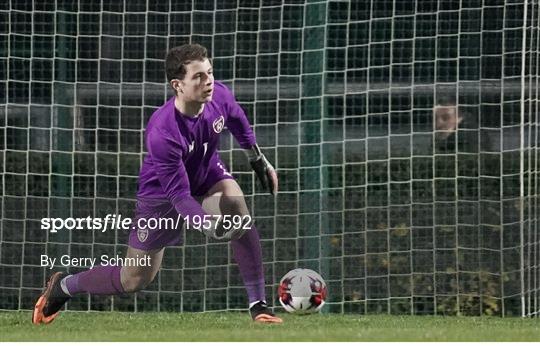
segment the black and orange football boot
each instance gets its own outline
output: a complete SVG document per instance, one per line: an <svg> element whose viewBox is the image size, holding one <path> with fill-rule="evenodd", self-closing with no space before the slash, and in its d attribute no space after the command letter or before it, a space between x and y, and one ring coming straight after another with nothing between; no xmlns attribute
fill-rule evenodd
<svg viewBox="0 0 540 346"><path fill-rule="evenodd" d="M59 272L55 272L49 279L43 292L35 304L32 316L32 323L37 325L42 324L50 324L58 315L60 310L63 306L71 297L64 292L61 287L61 280L69 274Z"/></svg>
<svg viewBox="0 0 540 346"><path fill-rule="evenodd" d="M283 323L283 320L275 315L268 307L266 303L262 301L257 302L257 303L250 307L249 311L252 318L255 322L264 323Z"/></svg>

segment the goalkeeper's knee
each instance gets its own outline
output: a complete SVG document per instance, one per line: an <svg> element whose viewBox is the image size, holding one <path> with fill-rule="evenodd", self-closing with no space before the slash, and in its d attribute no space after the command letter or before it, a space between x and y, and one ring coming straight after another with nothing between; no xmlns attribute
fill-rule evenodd
<svg viewBox="0 0 540 346"><path fill-rule="evenodd" d="M252 229L253 221L251 217L246 219L247 221L237 225L230 223L225 223L222 219L218 220L212 220L210 227L202 227L197 229L207 236L207 237L222 241L228 241L235 240L241 238L244 234Z"/></svg>
<svg viewBox="0 0 540 346"><path fill-rule="evenodd" d="M248 221L239 225L231 225L231 227L226 228L223 222L217 224L214 232L213 237L218 240L227 241L235 240L241 238L244 234L252 229L253 221L251 218L248 218Z"/></svg>

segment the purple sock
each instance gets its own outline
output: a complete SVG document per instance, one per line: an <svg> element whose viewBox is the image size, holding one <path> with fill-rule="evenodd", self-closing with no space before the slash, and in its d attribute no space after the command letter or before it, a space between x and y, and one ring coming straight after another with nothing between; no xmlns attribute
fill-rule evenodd
<svg viewBox="0 0 540 346"><path fill-rule="evenodd" d="M71 296L80 293L87 293L99 295L116 295L126 293L122 286L120 275L121 266L100 266L89 270L75 274L66 278L65 283L66 283L66 287Z"/></svg>
<svg viewBox="0 0 540 346"><path fill-rule="evenodd" d="M234 257L239 267L242 278L247 291L248 297L250 303L261 300L265 300L265 284L262 260L262 253L259 235L255 227L253 225L251 229L239 239L231 241Z"/></svg>

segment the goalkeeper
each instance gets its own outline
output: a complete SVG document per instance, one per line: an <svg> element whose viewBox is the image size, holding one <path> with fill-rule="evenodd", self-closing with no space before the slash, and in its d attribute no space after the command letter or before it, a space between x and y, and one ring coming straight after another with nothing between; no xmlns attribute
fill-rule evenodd
<svg viewBox="0 0 540 346"><path fill-rule="evenodd" d="M219 157L217 150L220 133L226 125L240 145L246 152L252 166L263 186L273 194L277 194L278 184L276 172L257 146L256 139L244 112L229 89L222 83L214 80L212 65L203 46L194 43L173 48L168 52L165 64L167 79L175 94L151 116L146 129L145 140L148 151L140 171L137 197L136 218L176 217L179 213L186 220L209 220L201 224L191 223L199 231L212 238L230 241L247 292L251 317L257 322L282 323L281 319L273 314L266 304L264 275L259 234L250 220L249 212L241 189ZM181 244L182 230L152 230L133 227L129 235L127 259L135 259L149 256L149 266L101 266L74 275L58 272L50 277L44 291L36 303L32 318L34 324L51 323L62 307L72 296L83 293L102 295L118 295L142 290L152 282L160 268L165 247ZM224 223L224 218L211 218L217 214L233 216L237 215L249 221L239 227Z"/></svg>

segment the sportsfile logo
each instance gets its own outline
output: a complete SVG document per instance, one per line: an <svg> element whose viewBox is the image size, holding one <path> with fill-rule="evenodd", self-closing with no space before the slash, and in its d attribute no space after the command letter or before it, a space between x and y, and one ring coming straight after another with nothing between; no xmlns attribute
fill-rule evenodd
<svg viewBox="0 0 540 346"><path fill-rule="evenodd" d="M41 229L52 233L56 233L61 230L88 230L105 232L108 230L129 230L132 226L133 222L131 218L124 218L120 215L112 214L108 214L103 218L89 216L76 218L41 218ZM162 230L175 230L182 226L184 219L180 214L175 218L140 218L136 220L137 229Z"/></svg>
<svg viewBox="0 0 540 346"><path fill-rule="evenodd" d="M178 214L176 218L171 217L153 218L140 218L136 219L136 228L140 230L139 239L146 239L148 230L178 230L184 225L186 229L209 230L215 228L215 224L220 224L224 230L239 229L249 230L252 223L252 219L250 215L203 215L183 216ZM56 233L61 230L88 230L105 232L108 230L131 230L133 222L131 218L124 218L120 215L112 214L108 214L103 218L89 216L76 218L41 218L41 229L52 233Z"/></svg>

